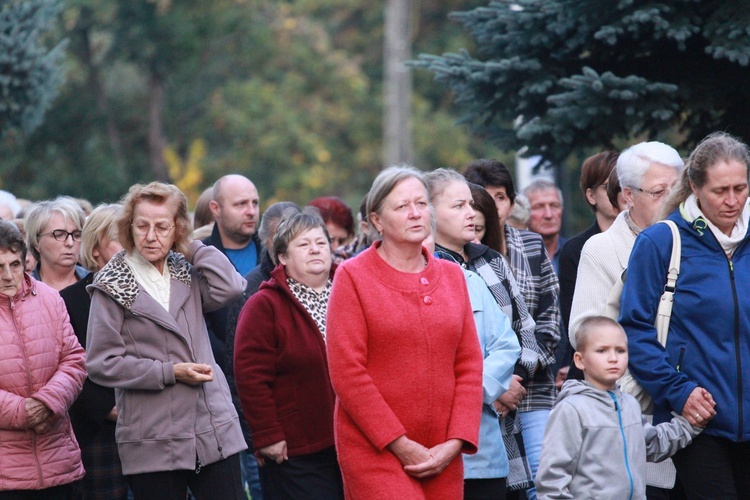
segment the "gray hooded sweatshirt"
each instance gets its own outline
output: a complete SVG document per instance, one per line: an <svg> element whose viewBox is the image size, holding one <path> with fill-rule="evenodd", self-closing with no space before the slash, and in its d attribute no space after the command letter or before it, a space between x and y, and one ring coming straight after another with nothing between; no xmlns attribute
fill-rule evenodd
<svg viewBox="0 0 750 500"><path fill-rule="evenodd" d="M702 429L693 427L681 416L675 415L672 421L653 426L642 416L639 403L631 396L623 393L617 388L613 391L600 390L583 381L571 380L565 382L547 423L542 447L540 463L535 483L539 499L646 499L646 461L660 462L689 444Z"/></svg>

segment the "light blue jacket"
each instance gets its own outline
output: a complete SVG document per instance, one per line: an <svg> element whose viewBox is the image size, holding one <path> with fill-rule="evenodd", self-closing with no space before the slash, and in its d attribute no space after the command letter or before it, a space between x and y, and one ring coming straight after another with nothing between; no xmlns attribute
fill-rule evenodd
<svg viewBox="0 0 750 500"><path fill-rule="evenodd" d="M509 388L514 367L520 355L520 346L509 319L501 310L481 277L472 271L464 270L478 336L483 353L483 400L482 417L480 427L478 452L473 455L463 455L464 465L464 478L469 479L506 478L510 469L497 415L492 403Z"/></svg>

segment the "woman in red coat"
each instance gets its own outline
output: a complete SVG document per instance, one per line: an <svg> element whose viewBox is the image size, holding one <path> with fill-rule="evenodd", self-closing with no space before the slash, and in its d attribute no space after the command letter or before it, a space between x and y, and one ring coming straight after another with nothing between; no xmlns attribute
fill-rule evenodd
<svg viewBox="0 0 750 500"><path fill-rule="evenodd" d="M334 424L336 443L347 498L462 498L463 468L459 454L476 452L482 400L482 359L465 282L460 268L454 264L433 258L421 245L432 229L427 190L422 173L410 167L390 167L377 177L368 196L369 221L382 236L382 241L338 268L329 305L327 346L331 381L337 396Z"/></svg>
<svg viewBox="0 0 750 500"><path fill-rule="evenodd" d="M239 316L236 332L234 355L234 374L243 409L252 433L264 497L288 499L317 498L332 500L344 497L334 446L333 415L335 397L330 382L326 357L326 312L331 289L331 246L326 227L316 208L307 208L301 212L295 207L284 212L273 239L273 251L280 264L272 271L270 279L262 284L260 290L248 300Z"/></svg>

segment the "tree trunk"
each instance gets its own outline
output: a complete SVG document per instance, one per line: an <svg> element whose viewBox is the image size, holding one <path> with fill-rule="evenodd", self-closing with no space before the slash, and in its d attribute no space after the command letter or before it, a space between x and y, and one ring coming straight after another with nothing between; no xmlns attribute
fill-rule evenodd
<svg viewBox="0 0 750 500"><path fill-rule="evenodd" d="M158 181L169 182L169 177L163 155L167 142L163 129L164 91L164 84L160 75L152 70L150 75L149 84L149 127L148 138L150 163L154 174L154 179Z"/></svg>
<svg viewBox="0 0 750 500"><path fill-rule="evenodd" d="M384 132L383 159L385 166L401 163L409 163L413 161L412 114L412 72L404 63L411 58L411 0L387 0L385 14L384 63Z"/></svg>
<svg viewBox="0 0 750 500"><path fill-rule="evenodd" d="M122 143L120 133L116 123L110 111L108 99L102 84L99 69L93 59L94 59L91 51L90 30L92 23L92 12L90 8L84 7L81 11L77 29L81 38L81 43L79 55L82 62L88 70L87 84L93 96L99 112L103 117L105 121L107 135L116 163L121 170L125 165L125 160L122 148Z"/></svg>

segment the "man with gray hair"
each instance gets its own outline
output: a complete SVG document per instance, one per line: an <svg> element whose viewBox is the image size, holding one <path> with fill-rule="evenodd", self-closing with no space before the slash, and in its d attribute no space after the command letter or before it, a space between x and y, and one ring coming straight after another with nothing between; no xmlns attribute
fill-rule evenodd
<svg viewBox="0 0 750 500"><path fill-rule="evenodd" d="M528 222L528 229L541 235L548 254L552 262L555 273L558 273L559 251L568 239L560 236L562 222L563 202L561 190L551 181L544 179L537 179L524 189L523 194L528 199L530 207L530 218Z"/></svg>

